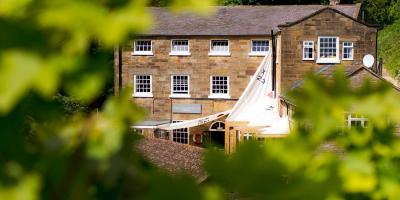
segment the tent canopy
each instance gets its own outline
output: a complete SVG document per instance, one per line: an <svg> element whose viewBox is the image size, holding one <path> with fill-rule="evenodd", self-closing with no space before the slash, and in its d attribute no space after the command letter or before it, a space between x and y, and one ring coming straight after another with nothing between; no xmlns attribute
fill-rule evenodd
<svg viewBox="0 0 400 200"><path fill-rule="evenodd" d="M232 110L226 121L229 123L234 124L233 122L246 122L246 126L251 127L258 127L258 134L287 134L289 131L289 122L287 117L280 118L278 110L278 99L274 96L274 92L272 89L272 58L271 53L268 53L263 60L236 104L235 105ZM238 129L246 130L243 125Z"/></svg>

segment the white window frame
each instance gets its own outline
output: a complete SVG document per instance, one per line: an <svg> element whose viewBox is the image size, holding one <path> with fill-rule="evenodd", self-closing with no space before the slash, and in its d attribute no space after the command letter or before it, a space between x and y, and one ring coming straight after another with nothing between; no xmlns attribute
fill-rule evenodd
<svg viewBox="0 0 400 200"><path fill-rule="evenodd" d="M308 41L303 41L303 60L314 60L314 58L315 56L314 57L315 52L314 52L315 50L315 46L314 41L310 41L310 40ZM305 55L305 49L308 48L312 48L312 57L310 58L306 58ZM311 43L311 45L309 44L305 44L307 43Z"/></svg>
<svg viewBox="0 0 400 200"><path fill-rule="evenodd" d="M190 140L190 129L188 128L181 128L179 129L174 129L170 132L172 133L171 135L171 139L174 143L175 142L183 144L189 144ZM187 143L183 143L175 141L174 140L174 131L179 131L183 129L187 129ZM172 123L175 123L182 122L185 120L173 120ZM180 138L182 138L181 136Z"/></svg>
<svg viewBox="0 0 400 200"><path fill-rule="evenodd" d="M172 39L171 41L170 48L171 50L169 54L171 56L188 56L192 55L190 53L190 41L187 39ZM173 45L174 41L187 41L188 45L188 50L186 51L174 51L173 49Z"/></svg>
<svg viewBox="0 0 400 200"><path fill-rule="evenodd" d="M152 82L152 75L146 74L135 74L134 77L134 91L133 96L136 97L153 97ZM137 76L150 76L150 92L137 92L136 89L137 88L136 83Z"/></svg>
<svg viewBox="0 0 400 200"><path fill-rule="evenodd" d="M155 55L153 54L153 50L154 44L153 46L153 41L149 39L137 39L139 40L134 40L133 51L132 55L136 55L149 56ZM149 51L138 51L136 50L136 46L137 42L139 42L140 41L150 41L151 46L150 47L151 50Z"/></svg>
<svg viewBox="0 0 400 200"><path fill-rule="evenodd" d="M228 56L232 55L230 53L230 41L227 39L214 39L210 40L210 50L208 54L210 56ZM213 51L212 49L213 45L211 44L215 41L227 41L228 44L227 49L229 50L225 51Z"/></svg>
<svg viewBox="0 0 400 200"><path fill-rule="evenodd" d="M271 41L267 39L252 39L250 42L250 53L247 55L252 56L264 56L268 54L270 50L271 46L270 47ZM268 43L268 51L253 51L253 42L255 41L267 41Z"/></svg>
<svg viewBox="0 0 400 200"><path fill-rule="evenodd" d="M169 97L176 98L189 98L191 97L190 92L190 75L182 74L173 74L175 75L171 75L171 82L170 80L171 84L170 83L171 87L171 93ZM174 85L173 84L173 78L176 76L187 76L188 78L188 89L187 94L174 93L175 91L173 89Z"/></svg>
<svg viewBox="0 0 400 200"><path fill-rule="evenodd" d="M335 36L319 36L318 39L318 52L317 63L340 63L339 55L339 51L340 45L339 47L340 42L339 41L339 37ZM320 55L320 40L324 38L336 38L336 57L334 58L321 58Z"/></svg>
<svg viewBox="0 0 400 200"><path fill-rule="evenodd" d="M244 133L243 135L243 139L244 141L248 141L253 140L253 134L251 133Z"/></svg>
<svg viewBox="0 0 400 200"><path fill-rule="evenodd" d="M226 127L226 124L222 121L216 121L210 125L209 131L225 131ZM215 124L219 124L219 125L223 124L224 125L224 129L212 129L212 128Z"/></svg>
<svg viewBox="0 0 400 200"><path fill-rule="evenodd" d="M210 96L209 94L208 98L223 99L227 99L231 98L229 94L230 94L230 80L229 76L221 75L213 75L211 76L210 77ZM213 93L213 87L212 89L213 83L213 77L227 77L227 93L225 94L217 93Z"/></svg>
<svg viewBox="0 0 400 200"><path fill-rule="evenodd" d="M351 123L354 122L360 122L360 124L362 128L366 128L367 126L366 121L368 124L369 119L365 117L361 115L362 116L357 116L356 114L352 113L348 113L347 116L347 124L348 128L352 128L353 127ZM355 115L355 117L352 116Z"/></svg>
<svg viewBox="0 0 400 200"><path fill-rule="evenodd" d="M345 41L343 42L342 43L342 60L353 60L354 58L354 43L350 41ZM351 48L351 57L347 58L344 58L345 53L344 52L345 48ZM351 46L347 46L343 45L346 43L351 43Z"/></svg>

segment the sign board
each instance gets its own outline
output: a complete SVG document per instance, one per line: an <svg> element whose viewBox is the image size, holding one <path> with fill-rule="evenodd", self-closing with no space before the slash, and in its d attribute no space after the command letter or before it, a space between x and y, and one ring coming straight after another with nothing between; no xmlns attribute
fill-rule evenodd
<svg viewBox="0 0 400 200"><path fill-rule="evenodd" d="M200 104L173 104L172 107L172 112L174 113L191 114L201 114L202 110L202 105Z"/></svg>

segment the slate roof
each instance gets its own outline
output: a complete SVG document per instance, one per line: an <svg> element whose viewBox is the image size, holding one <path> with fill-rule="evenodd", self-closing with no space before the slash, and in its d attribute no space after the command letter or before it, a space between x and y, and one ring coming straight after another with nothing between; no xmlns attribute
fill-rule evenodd
<svg viewBox="0 0 400 200"><path fill-rule="evenodd" d="M370 69L361 65L359 66L346 66L344 69L345 76L349 78L356 75L363 70L364 70L370 74L370 75L375 77L383 81L384 81L390 85L396 90L400 92L400 88L381 76L378 75ZM334 73L338 67L337 65L326 65L319 68L320 69L314 71L315 74L318 74L329 79L332 78ZM303 85L305 80L304 79L294 82L290 88L291 90L299 88ZM292 105L296 105L285 95L280 95L280 98L289 103Z"/></svg>
<svg viewBox="0 0 400 200"><path fill-rule="evenodd" d="M186 13L182 14L173 14L165 8L153 7L149 8L155 17L155 25L153 29L140 35L149 36L197 36L210 36L261 35L270 35L270 30L279 31L278 25L282 25L300 20L320 10L328 7L335 9L344 14L357 19L360 8L360 4L352 4L350 5L338 5L334 6L314 5L293 5L271 6L217 6L215 12L211 16L203 17L193 14Z"/></svg>
<svg viewBox="0 0 400 200"><path fill-rule="evenodd" d="M321 67L313 72L315 74L323 76L327 78L331 78L338 67L337 65L325 65ZM344 69L345 76L349 76L353 74L361 68L365 68L362 66L346 66ZM297 81L292 84L291 89L295 89L302 86L304 82L304 79Z"/></svg>

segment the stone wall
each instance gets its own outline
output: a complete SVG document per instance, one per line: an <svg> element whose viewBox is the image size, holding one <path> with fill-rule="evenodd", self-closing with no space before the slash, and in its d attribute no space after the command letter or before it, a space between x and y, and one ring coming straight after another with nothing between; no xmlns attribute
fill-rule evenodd
<svg viewBox="0 0 400 200"><path fill-rule="evenodd" d="M250 78L254 73L264 57L253 57L248 55L251 49L251 39L267 39L267 35L265 38L255 36L253 37L202 37L198 37L186 37L182 39L189 39L190 56L170 56L171 39L180 39L175 37L155 37L151 38L153 43L153 56L132 56L132 44L124 45L122 54L123 62L122 78L123 82L122 86L133 86L133 76L136 74L147 74L152 75L153 82L152 87L154 98L134 98L134 101L148 111L147 119L171 119L171 103L199 104L203 105L201 114L172 114L172 120L185 120L197 118L223 111L232 108L235 103L249 82ZM210 91L210 75L220 75L229 76L229 91L230 99L209 99ZM177 75L179 74L190 75L190 92L191 98L170 98L171 90L171 75ZM210 44L210 39L229 39L229 45L231 56L221 57L209 56ZM117 57L116 53L115 71L118 72Z"/></svg>
<svg viewBox="0 0 400 200"><path fill-rule="evenodd" d="M304 78L305 73L308 71L315 71L322 67L324 64L318 64L316 63L318 51L318 36L339 36L339 58L343 66L362 66L362 59L364 55L369 54L376 56L376 28L367 26L353 20L334 11L327 9L322 12L294 25L287 27L282 27L281 35L282 39L282 56L281 54L282 78L281 76L283 90L287 89L295 82ZM353 42L354 48L354 60L350 61L345 61L341 60L342 54L342 41L348 41ZM303 41L314 41L314 60L308 61L303 61L302 56Z"/></svg>

